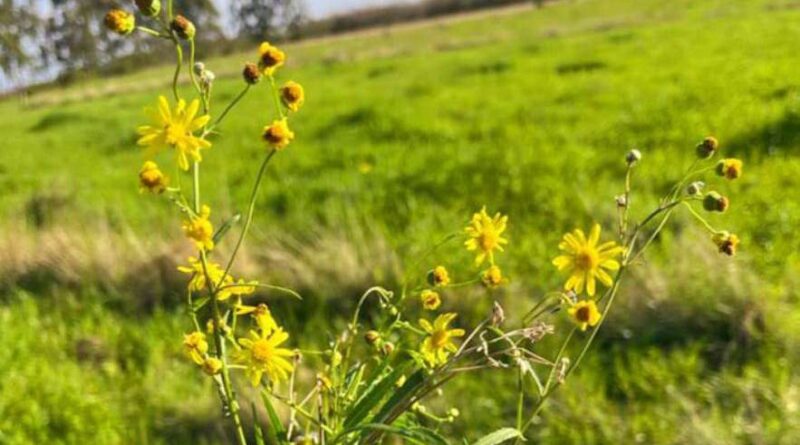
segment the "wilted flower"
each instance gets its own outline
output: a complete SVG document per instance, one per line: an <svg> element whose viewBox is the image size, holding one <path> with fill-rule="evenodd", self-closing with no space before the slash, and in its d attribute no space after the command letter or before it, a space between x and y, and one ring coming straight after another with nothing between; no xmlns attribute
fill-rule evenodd
<svg viewBox="0 0 800 445"><path fill-rule="evenodd" d="M287 81L280 90L280 95L282 103L290 110L294 112L298 111L304 102L304 89L299 83L292 81Z"/></svg>
<svg viewBox="0 0 800 445"><path fill-rule="evenodd" d="M188 291L199 292L207 287L206 274L207 274L213 285L217 285L223 277L224 271L219 264L213 262L207 261L205 271L201 261L191 257L188 260L190 266L179 266L178 271L193 275L188 285ZM230 275L225 275L225 279L222 285L231 284L233 279ZM223 289L218 294L217 298L223 300L227 298Z"/></svg>
<svg viewBox="0 0 800 445"><path fill-rule="evenodd" d="M552 263L560 270L565 270L571 275L563 287L567 290L574 290L578 293L582 292L585 286L588 296L594 296L596 291L596 279L606 286L611 286L613 282L612 277L605 270L614 271L619 269L620 265L615 258L625 250L612 241L598 245L601 231L599 224L594 224L587 239L582 230L576 229L571 233L565 234L558 248L566 254L556 257Z"/></svg>
<svg viewBox="0 0 800 445"><path fill-rule="evenodd" d="M465 243L468 251L479 251L475 261L476 265L481 265L488 257L490 264L494 264L494 250L504 251L502 246L509 242L501 236L506 229L508 217L497 213L491 218L487 212L484 206L479 213L475 213L465 231L469 238Z"/></svg>
<svg viewBox="0 0 800 445"><path fill-rule="evenodd" d="M111 9L105 16L104 22L106 27L110 30L121 35L129 35L136 27L134 15L122 9Z"/></svg>
<svg viewBox="0 0 800 445"><path fill-rule="evenodd" d="M567 357L562 357L558 364L558 368L557 368L555 377L558 384L563 384L566 378L568 372L570 368L571 360Z"/></svg>
<svg viewBox="0 0 800 445"><path fill-rule="evenodd" d="M743 163L740 159L728 158L720 161L716 166L716 173L720 176L722 176L730 180L736 179L740 177L742 173Z"/></svg>
<svg viewBox="0 0 800 445"><path fill-rule="evenodd" d="M573 304L571 306L568 310L568 313L573 319L581 330L584 331L589 327L593 327L598 324L601 318L601 315L594 300L583 300Z"/></svg>
<svg viewBox="0 0 800 445"><path fill-rule="evenodd" d="M496 301L494 301L493 304L491 316L491 325L496 326L502 324L505 319L505 314L503 309L501 305Z"/></svg>
<svg viewBox="0 0 800 445"><path fill-rule="evenodd" d="M530 341L535 342L540 340L547 335L554 333L554 326L540 321L529 327L525 328L522 332L523 336L530 340Z"/></svg>
<svg viewBox="0 0 800 445"><path fill-rule="evenodd" d="M419 322L424 331L428 334L424 340L421 347L421 352L424 358L432 367L446 362L450 352L456 352L457 348L453 341L454 338L462 337L466 332L462 329L449 329L447 325L458 315L454 313L446 313L438 316L432 324L427 320L421 319Z"/></svg>
<svg viewBox="0 0 800 445"><path fill-rule="evenodd" d="M286 119L275 120L271 125L265 126L261 137L271 146L276 150L280 150L286 147L294 138L294 133L290 130Z"/></svg>
<svg viewBox="0 0 800 445"><path fill-rule="evenodd" d="M441 304L441 300L440 296L437 292L430 290L423 290L420 295L420 299L425 310L436 310Z"/></svg>
<svg viewBox="0 0 800 445"><path fill-rule="evenodd" d="M146 161L143 165L139 173L140 192L148 191L152 193L159 194L163 192L168 185L168 179L159 168L155 162L150 161Z"/></svg>

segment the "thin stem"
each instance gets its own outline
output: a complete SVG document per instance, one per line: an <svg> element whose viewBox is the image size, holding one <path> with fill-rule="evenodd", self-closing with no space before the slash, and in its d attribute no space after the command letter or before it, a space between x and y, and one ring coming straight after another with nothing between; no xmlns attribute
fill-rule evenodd
<svg viewBox="0 0 800 445"><path fill-rule="evenodd" d="M263 161L260 168L250 195L248 212L242 229L236 244L218 284L221 285L227 277L248 232L253 219L257 194L258 191L268 164L277 151L273 148L266 156Z"/></svg>
<svg viewBox="0 0 800 445"><path fill-rule="evenodd" d="M688 202L684 202L685 206L689 209L690 212L710 233L715 234L719 232L709 224Z"/></svg>
<svg viewBox="0 0 800 445"><path fill-rule="evenodd" d="M178 91L178 82L182 64L183 62L183 50L178 40L174 40L176 49L177 61L175 71L173 77L172 88L174 97L177 102L180 98Z"/></svg>
<svg viewBox="0 0 800 445"><path fill-rule="evenodd" d="M204 133L203 136L205 136L210 133L221 123L228 113L244 96L249 90L251 85L247 84L243 90L230 102L216 120L212 124Z"/></svg>

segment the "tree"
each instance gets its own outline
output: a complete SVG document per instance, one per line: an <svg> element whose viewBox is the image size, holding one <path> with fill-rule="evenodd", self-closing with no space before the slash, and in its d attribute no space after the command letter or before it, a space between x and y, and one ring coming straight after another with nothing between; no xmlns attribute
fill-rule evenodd
<svg viewBox="0 0 800 445"><path fill-rule="evenodd" d="M233 0L232 5L232 13L239 37L255 41L285 37L294 37L305 16L302 3L298 0Z"/></svg>
<svg viewBox="0 0 800 445"><path fill-rule="evenodd" d="M40 19L32 12L32 5L28 2L15 2L15 0L0 0L0 71L8 78L14 78L20 70L30 66L34 59L31 52L34 47L36 38L40 33Z"/></svg>

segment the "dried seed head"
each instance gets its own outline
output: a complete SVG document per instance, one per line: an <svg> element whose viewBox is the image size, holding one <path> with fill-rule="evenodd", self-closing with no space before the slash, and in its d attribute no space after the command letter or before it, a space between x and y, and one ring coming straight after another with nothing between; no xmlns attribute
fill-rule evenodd
<svg viewBox="0 0 800 445"><path fill-rule="evenodd" d="M554 326L540 321L529 327L524 329L522 333L526 338L533 342L539 341L540 340L547 335L554 333Z"/></svg>
<svg viewBox="0 0 800 445"><path fill-rule="evenodd" d="M559 384L563 384L566 378L568 371L570 367L570 359L566 357L562 357L557 366L558 366L556 373L556 379Z"/></svg>
<svg viewBox="0 0 800 445"><path fill-rule="evenodd" d="M391 354L395 349L395 345L391 342L385 342L382 346L382 352L387 356Z"/></svg>
<svg viewBox="0 0 800 445"><path fill-rule="evenodd" d="M618 208L626 208L628 205L628 200L626 196L624 195L619 195L615 197L615 201Z"/></svg>
<svg viewBox="0 0 800 445"><path fill-rule="evenodd" d="M196 62L193 67L195 74L202 76L205 70L205 64L202 62Z"/></svg>
<svg viewBox="0 0 800 445"><path fill-rule="evenodd" d="M376 342L380 340L380 333L374 330L370 330L365 333L364 338L367 343L371 345L375 344Z"/></svg>
<svg viewBox="0 0 800 445"><path fill-rule="evenodd" d="M705 183L701 181L696 181L694 182L693 182L688 186L686 191L688 195L692 196L696 196L701 194L705 186Z"/></svg>

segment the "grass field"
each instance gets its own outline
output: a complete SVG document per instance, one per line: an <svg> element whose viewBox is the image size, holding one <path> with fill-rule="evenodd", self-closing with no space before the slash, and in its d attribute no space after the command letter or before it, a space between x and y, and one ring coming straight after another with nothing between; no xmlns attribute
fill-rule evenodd
<svg viewBox="0 0 800 445"><path fill-rule="evenodd" d="M293 121L297 139L272 165L258 203L254 236L238 269L260 280L293 287L305 297L300 303L265 294L303 347L326 341L317 334L329 323L341 325L355 298L372 284L397 285L414 256L463 224L482 204L510 215L510 246L502 257L512 279L509 288L497 296L511 313L562 282L550 263L563 232L596 220L611 228L616 214L613 197L621 191L625 152L636 146L645 155L634 179L633 215L641 218L694 158L693 146L706 135L717 135L725 154L746 160L744 178L717 187L735 197L726 217L712 220L742 235L742 253L734 259L722 257L686 215L679 216L628 284L588 361L549 405L533 430L534 443L791 444L800 443L800 314L798 304L800 202L795 195L800 179L800 73L797 68L800 33L800 3L790 0L583 0L361 36L288 45L288 73L307 88L306 106ZM174 267L190 253L168 205L137 193L136 174L143 160L133 131L158 94L169 94L170 68L153 67L136 74L40 93L23 104L13 98L0 103L0 222L0 444L52 443L145 444L220 443L227 437L213 390L181 355L180 338L190 325L180 305L183 282ZM204 157L219 169L202 177L206 197L221 218L243 211L254 167L264 152L258 136L271 107L266 88L251 91L221 130L225 136ZM436 406L458 406L462 413L452 430L470 439L513 422L515 378L493 375L459 382L452 398L433 401ZM215 85L217 110L244 86L237 72L256 52L205 61L219 76ZM446 303L474 322L491 308L491 297L479 293ZM457 247L443 252L435 261L469 265L468 254Z"/></svg>

